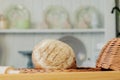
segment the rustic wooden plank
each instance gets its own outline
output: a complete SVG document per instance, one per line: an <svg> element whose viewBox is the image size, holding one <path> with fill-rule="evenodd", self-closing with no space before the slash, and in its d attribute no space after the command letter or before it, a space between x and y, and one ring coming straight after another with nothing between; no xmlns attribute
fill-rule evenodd
<svg viewBox="0 0 120 80"><path fill-rule="evenodd" d="M9 75L11 74L0 75L0 80L64 80L62 79L71 80L120 80L120 72L110 71L102 72L98 71L100 72L61 72L57 73L59 72L45 73L38 73L34 74L36 73L32 74L13 74Z"/></svg>

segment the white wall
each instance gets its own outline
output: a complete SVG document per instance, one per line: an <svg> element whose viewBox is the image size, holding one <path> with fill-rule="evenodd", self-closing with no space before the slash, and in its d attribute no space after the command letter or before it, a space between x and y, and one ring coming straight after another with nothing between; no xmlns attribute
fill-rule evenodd
<svg viewBox="0 0 120 80"><path fill-rule="evenodd" d="M116 37L115 36L115 13L113 14L111 14L112 8L115 6L114 1L115 0L105 0L105 5L108 7L105 7L105 15L104 13L105 22L106 36L105 37L107 42L109 39ZM108 3L108 1L109 1L109 2Z"/></svg>

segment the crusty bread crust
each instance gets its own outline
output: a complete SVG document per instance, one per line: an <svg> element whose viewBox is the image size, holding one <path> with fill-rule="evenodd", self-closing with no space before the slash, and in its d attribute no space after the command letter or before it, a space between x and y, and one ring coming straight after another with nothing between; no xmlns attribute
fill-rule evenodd
<svg viewBox="0 0 120 80"><path fill-rule="evenodd" d="M45 40L41 42L37 45L35 47L32 54L32 60L35 68L50 69L63 69L76 68L76 63L75 54L71 47L65 43L62 42L57 40Z"/></svg>

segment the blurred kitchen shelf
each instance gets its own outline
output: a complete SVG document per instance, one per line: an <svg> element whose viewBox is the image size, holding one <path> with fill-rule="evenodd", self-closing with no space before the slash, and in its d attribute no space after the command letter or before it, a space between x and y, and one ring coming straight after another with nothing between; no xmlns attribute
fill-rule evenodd
<svg viewBox="0 0 120 80"><path fill-rule="evenodd" d="M6 33L4 34L13 33L19 33L17 34L22 33L104 33L105 31L105 29L28 29L24 30L20 29L22 30L18 29L20 30L16 29L15 30L13 29L8 29L6 30L0 30L0 33Z"/></svg>

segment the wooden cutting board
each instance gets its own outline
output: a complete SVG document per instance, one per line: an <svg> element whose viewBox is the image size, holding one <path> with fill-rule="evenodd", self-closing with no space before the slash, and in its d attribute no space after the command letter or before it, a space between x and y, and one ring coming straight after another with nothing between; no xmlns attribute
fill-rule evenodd
<svg viewBox="0 0 120 80"><path fill-rule="evenodd" d="M97 72L59 72L45 73L35 73L31 74L33 73L25 74L8 74L0 75L0 80L120 80L120 72L118 71L105 71L103 72L99 71Z"/></svg>

